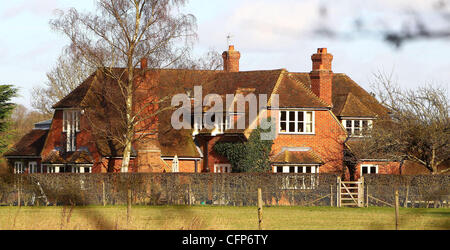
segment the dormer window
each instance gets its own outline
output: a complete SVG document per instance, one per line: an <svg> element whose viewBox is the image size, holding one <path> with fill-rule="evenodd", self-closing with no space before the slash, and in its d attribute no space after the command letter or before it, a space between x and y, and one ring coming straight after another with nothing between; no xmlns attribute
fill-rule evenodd
<svg viewBox="0 0 450 250"><path fill-rule="evenodd" d="M66 133L66 151L68 152L72 152L76 151L76 133L81 131L80 130L80 110L64 110L63 113L63 133Z"/></svg>
<svg viewBox="0 0 450 250"><path fill-rule="evenodd" d="M220 119L216 119L216 115L214 114L208 114L211 115L211 123L207 125L209 125L209 127L213 127L213 132L216 133L220 134L229 129L231 129L232 122L232 118L231 115L226 115L225 118ZM191 123L193 130L194 128L194 133L195 133L201 130L206 127L204 123L203 122L203 116L193 115L191 118Z"/></svg>
<svg viewBox="0 0 450 250"><path fill-rule="evenodd" d="M71 131L80 132L80 110L64 110L63 113L63 132Z"/></svg>
<svg viewBox="0 0 450 250"><path fill-rule="evenodd" d="M355 119L349 120L351 119L347 120L342 120L342 123L346 130L349 136L356 137L361 137L365 136L372 126L373 121L369 119L359 120L361 119Z"/></svg>

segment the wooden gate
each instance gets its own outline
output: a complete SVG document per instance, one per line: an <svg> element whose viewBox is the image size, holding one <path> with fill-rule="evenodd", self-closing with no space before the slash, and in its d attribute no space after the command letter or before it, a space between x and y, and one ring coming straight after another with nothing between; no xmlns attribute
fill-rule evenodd
<svg viewBox="0 0 450 250"><path fill-rule="evenodd" d="M340 177L338 177L337 194L337 206L340 207L347 206L360 207L364 207L364 181L363 177L357 181L342 181Z"/></svg>

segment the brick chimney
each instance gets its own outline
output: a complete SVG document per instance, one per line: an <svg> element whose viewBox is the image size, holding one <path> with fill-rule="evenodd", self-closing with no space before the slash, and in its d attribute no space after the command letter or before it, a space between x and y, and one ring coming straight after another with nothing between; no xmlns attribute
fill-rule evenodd
<svg viewBox="0 0 450 250"><path fill-rule="evenodd" d="M222 55L223 59L224 69L224 71L229 72L239 72L239 66L240 52L234 50L234 45L230 45L228 51L224 51Z"/></svg>
<svg viewBox="0 0 450 250"><path fill-rule="evenodd" d="M146 58L142 58L140 62L141 64L141 69L145 69L148 68L148 59Z"/></svg>
<svg viewBox="0 0 450 250"><path fill-rule="evenodd" d="M333 55L327 53L327 48L318 48L317 53L313 54L311 58L313 64L312 71L310 72L311 86L311 91L328 104L332 105L332 83L333 73L331 69L332 67L332 63Z"/></svg>

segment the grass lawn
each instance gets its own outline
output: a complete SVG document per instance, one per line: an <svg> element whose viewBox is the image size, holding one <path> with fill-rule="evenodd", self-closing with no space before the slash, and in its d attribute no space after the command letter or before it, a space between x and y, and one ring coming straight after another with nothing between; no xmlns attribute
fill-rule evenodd
<svg viewBox="0 0 450 250"><path fill-rule="evenodd" d="M183 206L162 206L158 207L140 206L133 206L131 216L130 223L127 224L126 206L117 206L97 207L92 207L65 207L0 207L0 229L4 230L19 229L29 229L33 230L46 229L127 229L174 230L184 229L197 230L201 229L208 230L223 230L227 229L248 230L258 229L257 220L257 207L232 207L198 206L189 207ZM281 230L342 229L372 229L376 230L389 229L395 229L394 209L381 207L359 208L306 207L264 207L263 212L263 229ZM439 229L450 230L450 208L426 209L400 208L400 229L414 229L428 230Z"/></svg>

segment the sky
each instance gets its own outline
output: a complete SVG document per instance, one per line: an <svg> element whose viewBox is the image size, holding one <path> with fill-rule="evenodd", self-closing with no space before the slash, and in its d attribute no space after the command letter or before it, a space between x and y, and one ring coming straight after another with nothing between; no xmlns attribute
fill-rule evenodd
<svg viewBox="0 0 450 250"><path fill-rule="evenodd" d="M446 87L448 96L450 73L450 39L424 40L413 41L397 48L383 41L381 37L374 35L353 36L354 19L363 18L367 27L374 30L385 28L396 29L412 11L420 9L421 16L433 24L433 28L449 28L450 22L442 22L427 0L342 0L338 1L310 0L190 0L181 12L196 15L198 39L195 45L195 53L199 55L211 49L221 52L227 49L227 34L232 36L232 42L241 54L240 71L278 69L284 68L292 72L310 72L312 67L311 56L319 48L326 47L333 56L333 72L345 73L367 90L370 90L370 83L374 81L374 74L380 72L393 75L402 88L415 88L428 83ZM46 79L46 73L54 67L57 59L69 42L64 36L50 29L49 20L56 17L56 9L64 10L73 7L82 12L95 10L95 0L0 0L0 84L12 84L19 87L21 95L13 100L31 109L31 97L30 93L35 86L44 86ZM349 34L345 39L315 36L311 30L318 27L326 27L343 34ZM328 6L326 18L319 15L319 7L324 4Z"/></svg>

